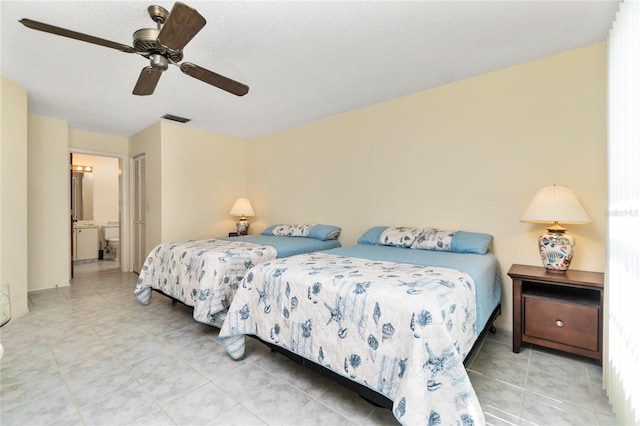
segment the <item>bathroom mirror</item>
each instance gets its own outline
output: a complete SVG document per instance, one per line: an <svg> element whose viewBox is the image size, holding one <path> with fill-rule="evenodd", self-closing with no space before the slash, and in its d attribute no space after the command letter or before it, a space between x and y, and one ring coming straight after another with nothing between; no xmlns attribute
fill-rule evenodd
<svg viewBox="0 0 640 426"><path fill-rule="evenodd" d="M74 220L93 220L93 173L89 172L76 172L72 172L71 193L71 209Z"/></svg>

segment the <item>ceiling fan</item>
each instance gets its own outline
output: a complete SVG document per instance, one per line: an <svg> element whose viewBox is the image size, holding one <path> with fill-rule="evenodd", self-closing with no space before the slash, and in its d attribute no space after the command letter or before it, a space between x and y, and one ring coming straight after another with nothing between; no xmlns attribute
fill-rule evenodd
<svg viewBox="0 0 640 426"><path fill-rule="evenodd" d="M29 28L90 43L118 50L127 53L138 54L150 60L150 65L143 68L133 90L133 94L143 96L153 94L160 77L170 64L178 66L183 73L238 96L242 96L249 92L248 86L189 62L180 62L183 58L183 49L186 45L206 24L206 20L194 9L177 1L173 6L170 13L164 7L152 5L148 7L148 12L152 20L157 23L157 28L145 28L135 31L133 35L133 47L85 34L28 19L22 19L18 21Z"/></svg>

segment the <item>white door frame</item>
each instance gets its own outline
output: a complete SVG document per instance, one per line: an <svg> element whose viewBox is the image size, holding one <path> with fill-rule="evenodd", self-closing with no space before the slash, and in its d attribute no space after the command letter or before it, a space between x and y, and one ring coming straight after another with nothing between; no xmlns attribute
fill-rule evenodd
<svg viewBox="0 0 640 426"><path fill-rule="evenodd" d="M118 158L120 162L119 197L119 207L120 245L120 267L123 272L130 272L131 262L130 237L129 231L130 227L129 196L129 159L127 155L100 151L87 150L83 149L70 148L69 153L74 153L107 157ZM67 191L70 191L69 185L67 185Z"/></svg>

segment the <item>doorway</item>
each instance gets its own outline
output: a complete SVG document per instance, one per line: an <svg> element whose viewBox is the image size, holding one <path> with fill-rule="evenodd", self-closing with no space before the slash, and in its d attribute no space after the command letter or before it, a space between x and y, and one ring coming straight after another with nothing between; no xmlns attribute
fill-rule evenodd
<svg viewBox="0 0 640 426"><path fill-rule="evenodd" d="M72 253L71 258L72 273L71 278L78 272L96 271L108 269L123 270L128 269L127 250L126 219L124 201L124 158L116 154L103 153L90 151L70 150L71 169L70 178L71 222ZM79 172L80 167L84 168Z"/></svg>

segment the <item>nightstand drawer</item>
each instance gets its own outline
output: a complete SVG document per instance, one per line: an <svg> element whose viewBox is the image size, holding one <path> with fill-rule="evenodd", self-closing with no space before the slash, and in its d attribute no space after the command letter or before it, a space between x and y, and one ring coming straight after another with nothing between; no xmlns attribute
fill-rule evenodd
<svg viewBox="0 0 640 426"><path fill-rule="evenodd" d="M524 294L524 326L523 335L529 336L598 352L598 334L593 330L598 330L600 313L598 306L569 303L529 294Z"/></svg>

